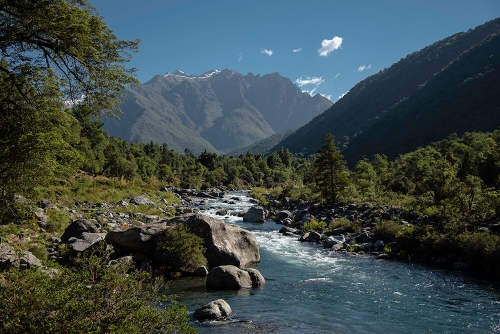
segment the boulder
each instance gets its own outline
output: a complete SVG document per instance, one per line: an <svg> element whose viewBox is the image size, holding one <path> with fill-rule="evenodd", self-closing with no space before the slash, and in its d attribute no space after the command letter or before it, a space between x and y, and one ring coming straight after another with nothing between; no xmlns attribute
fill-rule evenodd
<svg viewBox="0 0 500 334"><path fill-rule="evenodd" d="M5 270L15 265L16 260L18 259L17 255L13 249L8 245L4 244L0 244L0 270Z"/></svg>
<svg viewBox="0 0 500 334"><path fill-rule="evenodd" d="M383 250L384 248L384 241L382 240L377 240L374 244L374 248L379 250Z"/></svg>
<svg viewBox="0 0 500 334"><path fill-rule="evenodd" d="M206 248L205 256L211 268L212 267L226 265L244 266L250 264L260 262L259 246L255 237L252 233L237 226L230 225L218 219L206 216L200 214L193 215L184 223L190 232L200 237L204 240L204 245Z"/></svg>
<svg viewBox="0 0 500 334"><path fill-rule="evenodd" d="M308 241L317 242L321 240L321 234L315 231L309 231L311 232L307 232L300 237L299 240L300 241Z"/></svg>
<svg viewBox="0 0 500 334"><path fill-rule="evenodd" d="M105 236L107 235L104 233L93 233L83 232L80 238L72 237L67 242L69 250L69 254L71 259L75 259L79 254L86 252L100 251L104 251L106 247Z"/></svg>
<svg viewBox="0 0 500 334"><path fill-rule="evenodd" d="M76 220L71 223L65 230L61 238L61 242L67 243L70 238L74 237L80 239L83 233L102 233L103 231L100 225L91 220L81 219L80 220Z"/></svg>
<svg viewBox="0 0 500 334"><path fill-rule="evenodd" d="M244 270L248 272L250 276L252 282L252 286L254 287L258 287L265 284L265 280L263 276L257 269L250 268L246 268L242 270Z"/></svg>
<svg viewBox="0 0 500 334"><path fill-rule="evenodd" d="M294 217L294 221L297 222L303 221L307 214L308 216L309 214L310 213L306 210L300 210Z"/></svg>
<svg viewBox="0 0 500 334"><path fill-rule="evenodd" d="M19 255L8 245L2 244L0 247L0 270L6 270L12 267L23 269L27 269L33 267L42 267L41 261L34 255L28 251L22 251Z"/></svg>
<svg viewBox="0 0 500 334"><path fill-rule="evenodd" d="M227 215L227 210L222 209L217 211L216 210L216 215L223 216Z"/></svg>
<svg viewBox="0 0 500 334"><path fill-rule="evenodd" d="M27 251L23 251L19 256L19 268L24 269L28 269L34 267L42 267L42 264L40 260L34 255L31 252Z"/></svg>
<svg viewBox="0 0 500 334"><path fill-rule="evenodd" d="M286 226L283 226L279 231L279 233L285 234L288 233L293 233L293 234L297 233L298 230L297 229Z"/></svg>
<svg viewBox="0 0 500 334"><path fill-rule="evenodd" d="M264 221L265 215L265 211L262 207L258 206L253 206L255 207L252 207L247 211L243 217L243 221L246 222L252 222L263 223Z"/></svg>
<svg viewBox="0 0 500 334"><path fill-rule="evenodd" d="M390 254L384 253L382 253L378 255L377 258L380 259L388 260L392 259L392 256Z"/></svg>
<svg viewBox="0 0 500 334"><path fill-rule="evenodd" d="M129 202L132 204L139 205L147 205L156 206L156 204L151 200L143 196L138 196L130 198Z"/></svg>
<svg viewBox="0 0 500 334"><path fill-rule="evenodd" d="M338 238L335 236L331 236L326 239L325 240L323 243L324 248L332 248L336 245L340 245L340 249L345 241L345 238L343 242L341 239L342 238ZM336 248L338 248L337 246ZM343 239L343 236L342 237Z"/></svg>
<svg viewBox="0 0 500 334"><path fill-rule="evenodd" d="M287 210L283 210L278 213L275 218L275 222L279 222L285 219L289 218L289 219L293 218L293 216L291 212Z"/></svg>
<svg viewBox="0 0 500 334"><path fill-rule="evenodd" d="M232 310L228 303L222 299L217 300L213 301L202 306L195 311L193 315L195 319L202 321L207 320L217 320L226 318L232 314Z"/></svg>
<svg viewBox="0 0 500 334"><path fill-rule="evenodd" d="M206 286L210 288L240 289L241 288L251 288L253 285L249 272L232 265L225 265L216 267L210 270L207 276L206 282Z"/></svg>
<svg viewBox="0 0 500 334"><path fill-rule="evenodd" d="M121 249L132 253L141 252L149 255L153 251L155 240L166 228L166 222L160 222L162 223L157 223L131 228L125 231L119 230L111 231L106 235L105 239L107 243L116 246Z"/></svg>

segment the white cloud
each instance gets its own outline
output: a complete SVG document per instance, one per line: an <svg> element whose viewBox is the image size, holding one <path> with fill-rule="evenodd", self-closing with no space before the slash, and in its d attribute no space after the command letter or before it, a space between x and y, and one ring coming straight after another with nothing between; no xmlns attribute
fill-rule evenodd
<svg viewBox="0 0 500 334"><path fill-rule="evenodd" d="M268 50L264 48L262 48L260 52L261 54L265 54L269 56L272 56L273 52L272 50Z"/></svg>
<svg viewBox="0 0 500 334"><path fill-rule="evenodd" d="M344 93L337 98L338 100L342 98L347 94L350 92L348 91Z"/></svg>
<svg viewBox="0 0 500 334"><path fill-rule="evenodd" d="M366 69L371 69L371 64L368 65L368 66L364 64L364 65L359 66L357 71L360 72L364 71Z"/></svg>
<svg viewBox="0 0 500 334"><path fill-rule="evenodd" d="M238 62L240 62L241 61L243 57L241 53L238 55Z"/></svg>
<svg viewBox="0 0 500 334"><path fill-rule="evenodd" d="M330 95L322 94L320 92L320 95L327 99L331 101L331 93Z"/></svg>
<svg viewBox="0 0 500 334"><path fill-rule="evenodd" d="M314 96L314 93L317 88L316 86L315 88L314 88L311 90L305 90L301 91L304 93L308 93L310 96Z"/></svg>
<svg viewBox="0 0 500 334"><path fill-rule="evenodd" d="M340 76L342 74L338 73L334 76L334 79Z"/></svg>
<svg viewBox="0 0 500 334"><path fill-rule="evenodd" d="M329 40L326 39L322 41L321 47L318 51L319 55L322 56L326 56L331 52L338 49L341 45L343 40L343 38L336 36L333 39Z"/></svg>
<svg viewBox="0 0 500 334"><path fill-rule="evenodd" d="M302 48L298 48L300 49L293 49L293 52L296 53L302 51Z"/></svg>
<svg viewBox="0 0 500 334"><path fill-rule="evenodd" d="M311 77L313 78L307 77L306 79L302 79L302 77L299 77L301 78L295 80L296 84L300 87L307 85L313 84L317 86L324 82L325 81L321 78L323 77Z"/></svg>

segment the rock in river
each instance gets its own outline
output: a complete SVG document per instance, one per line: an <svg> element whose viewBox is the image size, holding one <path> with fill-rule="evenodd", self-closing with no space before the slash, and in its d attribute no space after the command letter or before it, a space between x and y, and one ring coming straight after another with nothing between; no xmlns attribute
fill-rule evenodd
<svg viewBox="0 0 500 334"><path fill-rule="evenodd" d="M217 300L213 301L202 306L195 311L193 316L198 320L217 320L226 318L232 314L232 310L228 303L222 299Z"/></svg>
<svg viewBox="0 0 500 334"><path fill-rule="evenodd" d="M190 232L204 239L204 245L207 249L205 255L210 267L222 265L228 265L243 266L254 263L260 262L259 246L255 237L252 233L237 226L227 224L221 220L199 214L192 216L184 223Z"/></svg>

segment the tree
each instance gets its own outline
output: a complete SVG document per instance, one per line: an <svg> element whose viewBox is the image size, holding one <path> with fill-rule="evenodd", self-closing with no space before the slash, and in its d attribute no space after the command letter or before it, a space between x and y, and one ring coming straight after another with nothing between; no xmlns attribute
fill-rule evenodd
<svg viewBox="0 0 500 334"><path fill-rule="evenodd" d="M47 86L47 79L51 78L54 89L63 94L64 98L72 103L84 103L90 105L97 114L102 111L110 113L118 112L119 94L125 84L137 82L131 75L135 69L126 69L123 64L131 59L130 51L138 51L138 41L125 41L118 39L102 20L95 9L85 0L0 0L0 55L2 60L0 71L7 74L11 83L23 97L30 98L22 84L31 78L30 84L38 91Z"/></svg>
<svg viewBox="0 0 500 334"><path fill-rule="evenodd" d="M80 106L79 111L85 110L86 117L117 114L120 93L126 84L135 83L132 69L126 69L124 65L131 57L130 52L138 49L138 41L125 41L118 39L99 17L97 11L85 0L0 0L0 200L1 208L8 208L12 206L14 194L28 195L35 185L48 181L55 176L74 171L79 164L80 158L75 148L80 136L79 129L86 129L87 124L82 124L80 119L81 113L73 115L71 106Z"/></svg>
<svg viewBox="0 0 500 334"><path fill-rule="evenodd" d="M325 199L331 203L333 203L337 201L341 192L349 185L349 174L347 170L346 163L340 151L335 144L333 134L328 134L313 164L316 174L316 183L319 191L323 197Z"/></svg>

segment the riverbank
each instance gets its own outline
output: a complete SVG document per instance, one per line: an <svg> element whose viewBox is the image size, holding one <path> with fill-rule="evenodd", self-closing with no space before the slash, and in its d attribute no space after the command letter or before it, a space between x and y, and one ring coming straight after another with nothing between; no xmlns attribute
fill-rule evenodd
<svg viewBox="0 0 500 334"><path fill-rule="evenodd" d="M239 226L250 231L255 235L260 246L261 262L252 266L264 275L266 283L261 289L230 291L214 291L205 289L203 278L191 278L172 281L169 285L169 291L176 294L191 310L208 301L222 298L230 304L235 314L231 321L209 325L195 323L201 333L258 333L258 328L267 328L274 333L370 333L447 332L475 331L482 332L494 332L500 323L498 316L498 289L492 286L490 282L479 279L470 279L458 271L438 270L413 262L379 260L367 254L357 255L347 252L334 252L317 243L298 241L299 235L289 237L277 231L284 226L267 219L262 223L245 222L238 214L256 205L246 192L229 192L222 198L209 200L201 205L193 204L193 209L200 209L199 213L224 220L228 224ZM227 213L221 216L216 213L224 209Z"/></svg>
<svg viewBox="0 0 500 334"><path fill-rule="evenodd" d="M400 207L376 205L369 203L360 204L356 203L315 204L283 197L277 198L267 194L264 201L268 212L267 218L283 226L280 231L287 235L296 235L300 241L318 243L329 249L357 254L368 254L381 259L405 261L423 264L435 268L458 271L466 274L488 279L497 283L500 279L500 226L497 221L492 221L475 232L451 230L446 233L440 232L438 217L424 216Z"/></svg>

